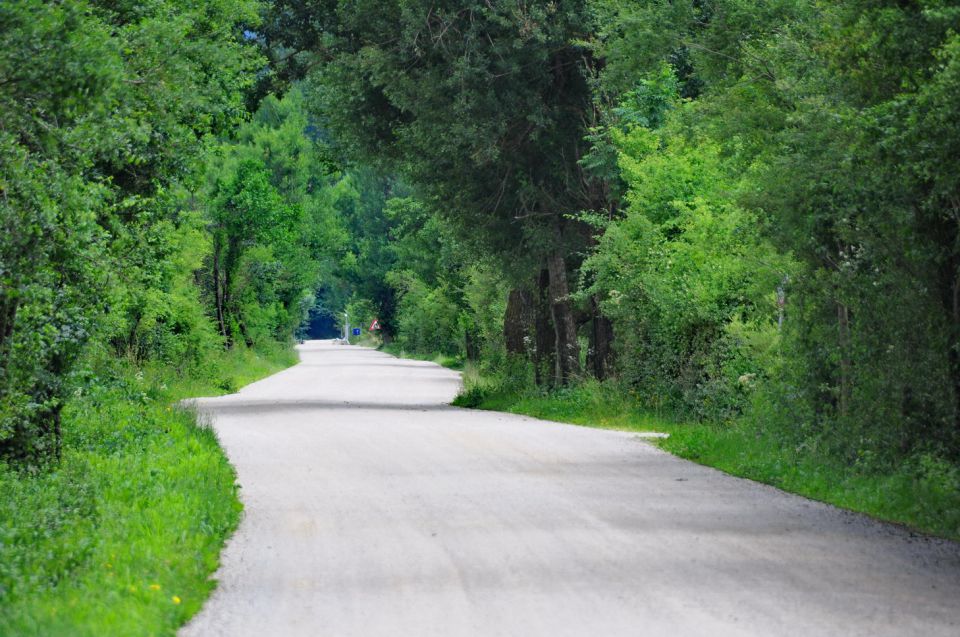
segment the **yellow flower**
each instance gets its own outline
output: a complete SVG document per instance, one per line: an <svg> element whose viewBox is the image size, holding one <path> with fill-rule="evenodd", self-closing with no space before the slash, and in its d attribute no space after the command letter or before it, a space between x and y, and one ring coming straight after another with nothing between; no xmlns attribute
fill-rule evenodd
<svg viewBox="0 0 960 637"><path fill-rule="evenodd" d="M161 587L159 584L152 584L149 586L150 590L157 591L158 591L162 588Z"/></svg>
<svg viewBox="0 0 960 637"><path fill-rule="evenodd" d="M178 605L181 603L181 599L177 596L175 595L171 598L174 604Z"/></svg>

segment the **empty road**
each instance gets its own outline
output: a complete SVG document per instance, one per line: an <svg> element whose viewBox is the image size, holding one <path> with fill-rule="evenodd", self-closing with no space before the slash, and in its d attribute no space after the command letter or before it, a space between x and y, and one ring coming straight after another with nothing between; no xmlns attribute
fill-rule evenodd
<svg viewBox="0 0 960 637"><path fill-rule="evenodd" d="M903 530L672 457L630 434L555 424L518 416L447 407L460 386L457 374L433 364L399 359L371 350L314 341L300 347L302 363L230 396L197 401L211 419L237 472L245 509L243 521L223 554L218 587L199 615L181 632L181 637L255 637L668 636L960 636L960 546L915 536Z"/></svg>

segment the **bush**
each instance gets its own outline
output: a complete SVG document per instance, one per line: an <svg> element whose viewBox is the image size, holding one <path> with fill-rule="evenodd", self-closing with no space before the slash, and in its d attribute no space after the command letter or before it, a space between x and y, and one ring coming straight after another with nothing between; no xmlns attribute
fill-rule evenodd
<svg viewBox="0 0 960 637"><path fill-rule="evenodd" d="M737 184L718 147L706 141L690 142L669 130L658 133L637 126L616 136L629 204L625 217L607 224L594 253L585 261L585 294L596 295L605 314L614 322L620 376L649 407L670 409L703 420L727 420L740 414L748 403L750 385L767 374L777 352L776 291L792 265L761 238L758 219L732 200Z"/></svg>
<svg viewBox="0 0 960 637"><path fill-rule="evenodd" d="M391 284L399 290L399 300L396 319L396 341L400 347L418 353L438 353L463 358L465 354L465 331L461 316L462 311L448 285L443 283L431 288L412 272L394 272L388 277Z"/></svg>

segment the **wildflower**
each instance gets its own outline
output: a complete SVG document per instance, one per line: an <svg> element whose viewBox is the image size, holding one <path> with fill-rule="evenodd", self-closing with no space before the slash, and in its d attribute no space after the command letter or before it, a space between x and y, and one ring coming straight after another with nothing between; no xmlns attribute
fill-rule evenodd
<svg viewBox="0 0 960 637"><path fill-rule="evenodd" d="M161 587L159 584L152 584L149 586L150 590L157 591L158 591L162 588Z"/></svg>
<svg viewBox="0 0 960 637"><path fill-rule="evenodd" d="M179 596L174 595L171 599L172 601L175 605L179 605L181 602L181 598L177 597Z"/></svg>

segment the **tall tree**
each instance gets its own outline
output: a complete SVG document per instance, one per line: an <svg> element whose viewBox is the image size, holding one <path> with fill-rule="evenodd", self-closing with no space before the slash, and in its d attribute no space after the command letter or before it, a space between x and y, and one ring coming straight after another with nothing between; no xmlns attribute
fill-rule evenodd
<svg viewBox="0 0 960 637"><path fill-rule="evenodd" d="M318 104L339 140L360 158L403 176L416 187L422 199L456 228L464 243L503 256L503 263L532 280L541 267L549 271L548 287L556 353L554 376L563 383L580 371L577 327L569 299L571 256L583 245L587 235L583 226L566 217L574 211L603 207L602 188L587 177L579 163L587 149L581 139L594 119L594 106L587 77L594 62L589 50L577 44L588 36L591 15L585 2L573 0L536 4L504 0L489 2L463 1L442 5L424 0L330 5L326 3L283 4L282 16L301 15L311 34L296 30L288 40L292 49L307 41L321 61L312 77Z"/></svg>

